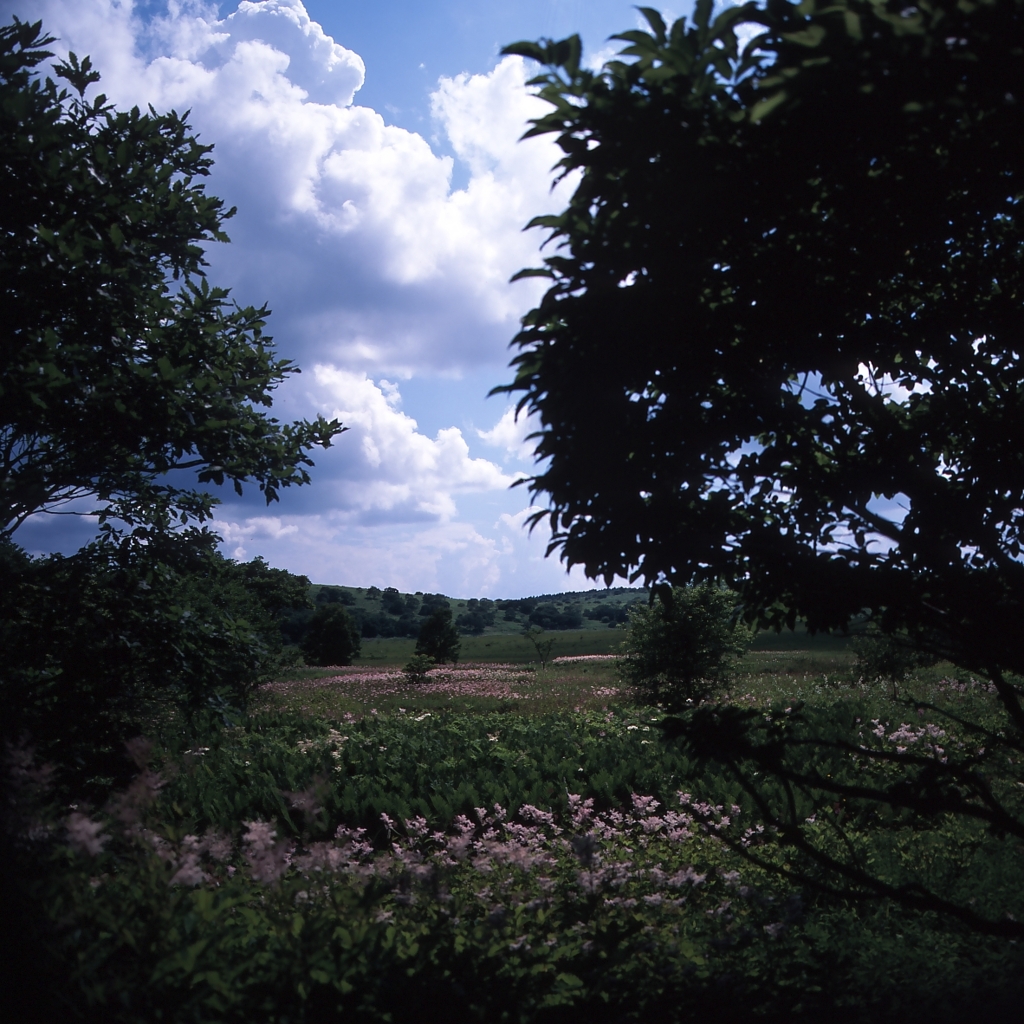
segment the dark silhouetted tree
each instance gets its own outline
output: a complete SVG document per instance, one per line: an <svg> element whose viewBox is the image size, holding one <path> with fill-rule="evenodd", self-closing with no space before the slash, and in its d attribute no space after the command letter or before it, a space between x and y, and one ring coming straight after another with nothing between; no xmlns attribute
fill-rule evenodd
<svg viewBox="0 0 1024 1024"><path fill-rule="evenodd" d="M359 656L361 649L361 640L359 632L345 607L339 603L321 604L314 613L302 641L301 647L304 658L308 664L319 666L337 665L342 666L351 664L352 659Z"/></svg>
<svg viewBox="0 0 1024 1024"><path fill-rule="evenodd" d="M417 655L426 655L439 664L449 662L456 663L461 649L461 641L457 630L453 622L450 607L436 607L423 622L418 635L415 651Z"/></svg>

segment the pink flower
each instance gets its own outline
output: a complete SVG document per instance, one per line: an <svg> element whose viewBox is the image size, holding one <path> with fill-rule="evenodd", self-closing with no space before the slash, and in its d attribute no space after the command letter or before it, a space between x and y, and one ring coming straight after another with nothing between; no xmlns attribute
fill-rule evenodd
<svg viewBox="0 0 1024 1024"><path fill-rule="evenodd" d="M110 839L110 835L100 835L104 827L103 823L94 821L84 814L79 812L73 812L66 820L66 826L70 845L78 852L87 853L92 856L98 856L102 851L104 846Z"/></svg>
<svg viewBox="0 0 1024 1024"><path fill-rule="evenodd" d="M282 877L291 861L294 845L285 840L275 841L276 832L269 823L258 821L245 822L249 830L242 838L246 847L245 854L250 866L250 874L254 881L272 883Z"/></svg>
<svg viewBox="0 0 1024 1024"><path fill-rule="evenodd" d="M195 886L209 880L209 875L203 871L200 861L201 843L193 836L185 836L182 842L183 853L177 870L169 881L169 885Z"/></svg>

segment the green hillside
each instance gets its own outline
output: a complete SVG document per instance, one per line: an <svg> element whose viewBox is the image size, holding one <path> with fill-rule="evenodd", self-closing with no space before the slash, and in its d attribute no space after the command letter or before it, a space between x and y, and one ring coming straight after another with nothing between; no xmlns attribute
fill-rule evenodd
<svg viewBox="0 0 1024 1024"><path fill-rule="evenodd" d="M362 662L402 662L411 656L422 621L436 606L448 607L463 639L462 658L467 660L527 662L536 656L531 645L522 635L525 628L541 628L554 637L553 655L614 653L622 640L630 606L650 599L646 589L624 587L540 595L522 599L461 598L424 592L404 593L394 588L364 588L315 583L311 589L315 604L339 603L346 607L362 637ZM794 631L760 633L750 646L757 651L844 651L848 644L847 636L809 635L801 623ZM283 628L290 642L298 643L313 611L302 610L291 612Z"/></svg>

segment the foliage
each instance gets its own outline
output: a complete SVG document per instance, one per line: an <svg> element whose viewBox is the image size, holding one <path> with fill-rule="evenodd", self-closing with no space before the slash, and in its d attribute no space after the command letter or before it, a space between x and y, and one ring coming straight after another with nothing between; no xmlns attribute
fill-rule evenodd
<svg viewBox="0 0 1024 1024"><path fill-rule="evenodd" d="M799 866L786 869L801 882L850 898L882 896L916 909L942 912L978 932L1015 939L1024 936L1024 924L1005 905L1005 886L1019 868L1011 866L1023 848L1020 749L999 730L998 711L986 692L987 713L966 719L955 710L928 705L890 709L911 719L872 715L852 701L826 709L794 705L769 711L731 707L703 708L662 724L668 735L682 737L685 754L741 784L756 805L758 818L771 823ZM919 858L935 859L936 848L945 846L945 876L921 877ZM733 843L753 864L761 861L758 852ZM864 841L864 830L877 830L877 839L869 847Z"/></svg>
<svg viewBox="0 0 1024 1024"><path fill-rule="evenodd" d="M675 583L722 578L742 595L749 616L777 627L803 616L812 630L840 627L867 608L888 633L904 627L941 643L936 652L973 671L1024 673L1024 568L1019 559L1024 498L1024 453L1018 437L1024 391L1020 337L1024 107L1019 101L1024 24L1021 0L941 1L910 7L864 0L751 3L713 14L711 0L700 0L692 16L667 27L655 11L645 12L651 30L624 32L622 56L594 72L581 63L579 38L508 47L547 66L533 82L552 107L527 134L554 134L565 155L558 167L580 181L564 213L534 219L559 246L539 271L552 285L519 334L514 391L540 422L534 490L548 495L554 548L593 577L636 576ZM1002 693L1019 729L1024 715L1008 687Z"/></svg>
<svg viewBox="0 0 1024 1024"><path fill-rule="evenodd" d="M662 702L672 707L708 698L728 681L734 659L742 654L749 640L749 631L736 620L735 596L709 583L687 588L658 588L652 603L634 605L630 610L628 631L623 646L623 676L645 696L655 703Z"/></svg>
<svg viewBox="0 0 1024 1024"><path fill-rule="evenodd" d="M341 587L325 586L319 589L316 599L316 604L327 603L340 603L348 607L350 607L355 604L355 599L351 592Z"/></svg>
<svg viewBox="0 0 1024 1024"><path fill-rule="evenodd" d="M584 612L583 617L604 622L611 627L628 623L631 606L619 606L607 604L602 604Z"/></svg>
<svg viewBox="0 0 1024 1024"><path fill-rule="evenodd" d="M339 603L320 604L313 615L302 641L302 654L308 664L320 666L331 665L345 666L351 664L352 659L359 656L361 644L360 635L345 606Z"/></svg>
<svg viewBox="0 0 1024 1024"><path fill-rule="evenodd" d="M458 632L453 623L450 607L437 606L423 622L419 630L415 651L416 655L425 655L430 657L438 664L449 662L456 663L460 654L461 644Z"/></svg>
<svg viewBox="0 0 1024 1024"><path fill-rule="evenodd" d="M938 658L908 635L884 634L876 630L869 631L854 637L851 645L856 655L857 668L868 678L889 680L895 685L908 677L915 669L935 664Z"/></svg>
<svg viewBox="0 0 1024 1024"><path fill-rule="evenodd" d="M30 514L54 510L76 498L95 497L103 516L152 527L209 518L214 499L204 491L178 487L165 476L174 470L196 470L198 484L257 482L269 502L286 486L308 482L309 448L328 445L342 427L322 418L283 425L263 412L275 387L298 368L276 357L263 331L267 310L231 304L226 290L209 285L203 273L203 245L227 241L222 224L233 212L204 190L212 146L199 144L180 115L115 111L101 94L88 102L83 94L100 76L73 55L55 70L78 93L76 97L34 72L48 54L41 26L15 22L0 29L0 181L5 200L0 218L0 268L5 313L0 338L0 531L9 536Z"/></svg>
<svg viewBox="0 0 1024 1024"><path fill-rule="evenodd" d="M965 933L923 913L850 902L781 880L772 868L799 855L759 825L737 783L708 762L688 762L635 715L591 714L525 720L510 716L385 719L324 723L297 716L245 719L235 730L170 731L167 745L132 744L137 779L91 815L45 807L45 778L26 751L8 752L19 779L16 828L23 855L37 866L33 890L54 972L49 1020L133 1022L155 1020L392 1021L735 1020L948 1021L989 1012L1020 997L1021 955L1016 946ZM941 822L926 832L858 819L847 831L874 856L898 849L892 872L952 886L1017 913L1016 860L1001 866L992 861L993 837ZM729 848L754 827L759 867Z"/></svg>
<svg viewBox="0 0 1024 1024"><path fill-rule="evenodd" d="M572 607L562 610L552 603L546 602L537 605L529 614L529 622L533 625L545 630L550 629L558 630L579 628L582 623L582 616L578 608Z"/></svg>
<svg viewBox="0 0 1024 1024"><path fill-rule="evenodd" d="M212 703L226 709L243 707L255 686L275 676L287 662L277 619L284 607L304 600L308 581L256 561L245 564L232 563L216 551L217 536L191 529L173 534L137 532L119 541L109 534L73 555L30 559L9 541L4 541L0 604L0 627L5 655L0 681L0 698L5 709L2 734L9 740L27 731L49 758L80 781L93 775L116 777L127 768L119 748L157 708L177 708L191 715Z"/></svg>
<svg viewBox="0 0 1024 1024"><path fill-rule="evenodd" d="M456 626L463 632L472 635L479 635L489 626L493 626L496 615L495 603L488 599L478 599L474 598L467 601L467 611L459 615L455 621Z"/></svg>
<svg viewBox="0 0 1024 1024"><path fill-rule="evenodd" d="M414 654L402 671L410 684L421 684L427 681L430 670L434 668L436 664L435 660L427 654Z"/></svg>

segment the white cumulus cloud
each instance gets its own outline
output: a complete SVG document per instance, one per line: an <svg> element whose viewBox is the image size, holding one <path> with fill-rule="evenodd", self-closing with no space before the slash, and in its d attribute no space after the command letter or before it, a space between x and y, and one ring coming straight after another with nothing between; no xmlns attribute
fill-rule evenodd
<svg viewBox="0 0 1024 1024"><path fill-rule="evenodd" d="M379 112L357 103L363 78L376 70L310 18L301 0L245 0L236 6L191 0L0 0L0 16L43 21L57 56L89 54L103 77L99 87L117 106L184 110L202 142L215 144L208 190L239 210L226 226L234 244L209 248L211 282L231 287L238 302L270 305L270 328L281 353L307 370L280 389L275 410L287 419L325 412L351 428L328 451L315 453L314 486L286 490L273 516L264 514L251 493L220 507L215 525L236 557L263 556L320 581L384 584L462 594L551 591L568 582L559 563L543 559L544 536L526 537L515 518L524 496L507 488L518 476L471 452L470 442L501 448L504 458L530 460L529 423L506 414L488 431L443 426L428 436L401 407L400 382L415 376L506 375L507 343L544 286L535 280L508 284L516 270L537 263L541 233L521 231L529 218L565 207L573 180L551 191L551 168L562 153L549 137L518 142L530 119L549 108L526 88L527 66L519 57L504 58L488 73L440 78L432 99L433 129L447 140L454 156L437 153L425 136L389 124ZM456 161L469 171L464 188L451 186ZM460 521L460 503L477 510L471 521Z"/></svg>
<svg viewBox="0 0 1024 1024"><path fill-rule="evenodd" d="M388 124L378 112L353 102L367 71L360 57L324 33L298 0L247 0L222 19L213 5L169 0L158 16L143 16L153 8L122 0L0 0L3 9L42 20L59 39L52 49L91 55L103 78L100 86L115 103L191 110L190 121L204 141L216 144L210 189L240 210L227 227L235 245L211 247L212 279L231 286L240 302L269 302L279 343L306 365L317 361L399 376L428 372L460 373L473 366L502 364L518 318L540 295L537 281L507 282L520 267L536 263L540 232L521 232L530 217L564 207L567 184L550 194L550 169L561 153L549 138L517 143L529 120L548 107L526 89L527 67L520 57L506 57L489 74L440 79L432 104L438 128L471 171L466 188L452 189L453 157L436 154L423 136Z"/></svg>
<svg viewBox="0 0 1024 1024"><path fill-rule="evenodd" d="M386 380L378 384L361 373L328 366L314 368L315 398L323 414L341 420L349 429L330 452L317 459L323 470L317 481L321 505L328 494L335 511L355 512L360 522L434 519L446 522L456 515L455 494L503 489L514 481L490 460L471 457L468 444L458 427L441 428L433 438L419 432L417 422L399 409L400 395L396 385Z"/></svg>
<svg viewBox="0 0 1024 1024"><path fill-rule="evenodd" d="M498 421L490 430L477 430L478 436L488 445L505 449L506 459L513 458L526 462L532 462L536 442L527 438L539 429L539 424L535 418L523 413L517 416L515 407L507 407Z"/></svg>

